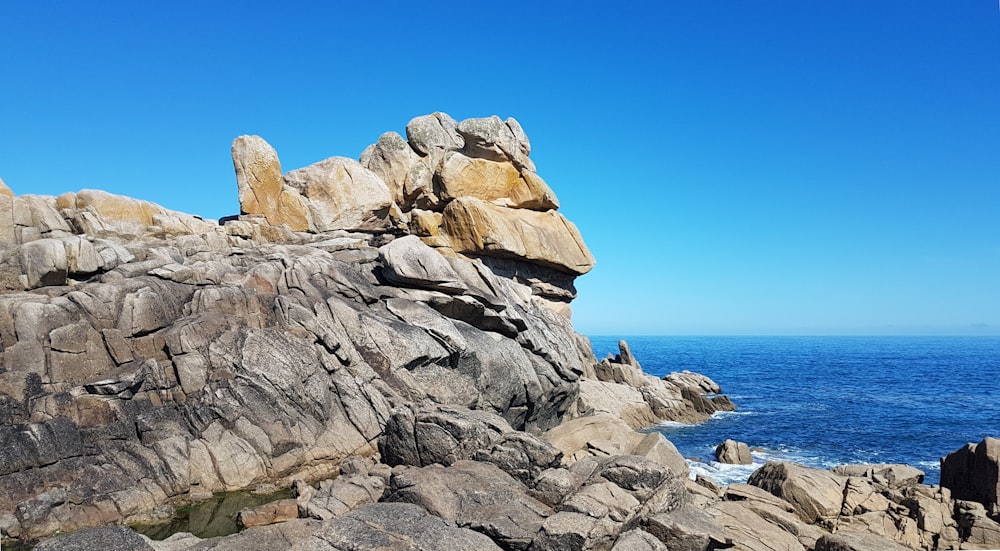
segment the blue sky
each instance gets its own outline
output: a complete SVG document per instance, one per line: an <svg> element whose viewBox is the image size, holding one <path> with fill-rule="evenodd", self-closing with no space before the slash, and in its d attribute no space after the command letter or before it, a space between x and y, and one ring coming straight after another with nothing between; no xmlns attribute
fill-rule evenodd
<svg viewBox="0 0 1000 551"><path fill-rule="evenodd" d="M517 117L532 140L534 161L599 261L594 271L579 279L574 321L580 332L597 334L1000 334L1000 8L992 1L758 1L473 3L467 2L240 2L58 2L39 0L0 5L0 175L16 193L54 194L93 187L146 199L214 219L239 211L229 147L239 134L259 134L276 147L286 171L335 155L356 157L385 130L402 132L411 117L440 110L460 119L494 114Z"/></svg>

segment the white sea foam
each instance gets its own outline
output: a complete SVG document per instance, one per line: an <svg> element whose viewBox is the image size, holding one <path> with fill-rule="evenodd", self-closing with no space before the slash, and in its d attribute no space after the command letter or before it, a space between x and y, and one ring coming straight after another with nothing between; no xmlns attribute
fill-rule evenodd
<svg viewBox="0 0 1000 551"><path fill-rule="evenodd" d="M714 418L723 418L741 416L752 415L755 413L750 410L739 410L735 411L718 411L713 413L711 417Z"/></svg>
<svg viewBox="0 0 1000 551"><path fill-rule="evenodd" d="M657 429L661 429L674 430L691 426L684 423L673 421L662 421L653 426Z"/></svg>
<svg viewBox="0 0 1000 551"><path fill-rule="evenodd" d="M747 465L738 465L721 463L717 461L710 461L706 462L689 460L690 478L695 479L697 475L705 476L710 478L721 485L727 485L733 483L746 483L751 474L764 465L764 462L758 461L755 457L753 464Z"/></svg>

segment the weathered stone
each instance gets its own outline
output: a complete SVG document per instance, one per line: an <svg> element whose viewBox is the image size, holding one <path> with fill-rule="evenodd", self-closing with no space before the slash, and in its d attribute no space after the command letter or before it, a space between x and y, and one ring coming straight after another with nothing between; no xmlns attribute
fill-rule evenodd
<svg viewBox="0 0 1000 551"><path fill-rule="evenodd" d="M454 294L468 289L460 277L452 268L448 261L433 249L425 245L417 236L407 236L396 239L378 250L384 266L382 273L389 281L401 284L441 291Z"/></svg>
<svg viewBox="0 0 1000 551"><path fill-rule="evenodd" d="M528 171L534 171L535 167L527 156L531 146L527 145L527 138L517 121L513 121L520 133L520 137L516 135L513 128L494 115L486 118L472 118L464 120L458 124L457 129L464 139L465 143L463 151L471 157L476 157L496 161L509 161Z"/></svg>
<svg viewBox="0 0 1000 551"><path fill-rule="evenodd" d="M720 463L748 465L753 463L748 444L741 442L737 442L731 439L730 438L718 445L715 451L715 455Z"/></svg>
<svg viewBox="0 0 1000 551"><path fill-rule="evenodd" d="M479 255L492 255L518 258L572 274L585 274L593 268L595 261L584 244L577 228L560 214L554 211L539 212L525 209L512 209L493 205L472 197L461 197L450 202L444 211L441 229L448 238L452 248L458 252Z"/></svg>
<svg viewBox="0 0 1000 551"><path fill-rule="evenodd" d="M13 192L3 184L0 179L0 244L13 244L17 242L16 237L13 208L14 208Z"/></svg>
<svg viewBox="0 0 1000 551"><path fill-rule="evenodd" d="M701 551L709 549L727 548L732 546L732 542L723 529L712 517L703 511L688 506L666 513L661 513L650 516L644 523L644 530L652 534L672 551Z"/></svg>
<svg viewBox="0 0 1000 551"><path fill-rule="evenodd" d="M719 502L709 507L706 511L716 524L722 527L722 532L727 540L732 542L738 548L753 551L775 551L779 550L800 551L805 551L805 547L799 542L796 536L788 532L781 526L762 517L751 509L734 502Z"/></svg>
<svg viewBox="0 0 1000 551"><path fill-rule="evenodd" d="M298 506L301 515L323 520L333 518L347 513L365 505L377 502L382 498L386 487L386 480L378 476L368 476L368 474L343 474L332 481L322 481L319 491L314 491L309 487L305 494L300 493Z"/></svg>
<svg viewBox="0 0 1000 551"><path fill-rule="evenodd" d="M391 191L377 175L354 160L342 157L332 157L306 167L284 174L284 180L287 185L296 190L305 198L305 205L310 217L312 230L322 232L344 229L372 229L384 227L389 210L393 203Z"/></svg>
<svg viewBox="0 0 1000 551"><path fill-rule="evenodd" d="M68 272L68 261L64 244L56 239L42 239L21 245L19 259L24 279L23 281L25 288L32 289L42 286L61 285L65 283Z"/></svg>
<svg viewBox="0 0 1000 551"><path fill-rule="evenodd" d="M408 183L412 169L420 158L405 140L398 134L394 132L388 132L380 136L379 140L363 153L360 160L361 165L368 169L381 178L391 191L394 201L406 211L416 197L407 193Z"/></svg>
<svg viewBox="0 0 1000 551"><path fill-rule="evenodd" d="M1000 514L1000 450L1000 439L987 437L977 444L968 444L941 459L941 486L950 489L953 497L957 499L975 501L982 504L993 514Z"/></svg>
<svg viewBox="0 0 1000 551"><path fill-rule="evenodd" d="M86 529L44 540L33 548L37 551L132 551L153 550L152 546L141 536L128 528L117 526L106 526Z"/></svg>
<svg viewBox="0 0 1000 551"><path fill-rule="evenodd" d="M882 485L894 488L900 488L922 483L924 478L924 472L911 466L903 464L860 464L858 465L842 465L831 468L831 472L842 476L855 477L862 477Z"/></svg>
<svg viewBox="0 0 1000 551"><path fill-rule="evenodd" d="M763 489L791 503L800 517L806 522L811 523L823 518L835 517L841 513L846 479L824 470L806 467L792 463L782 462L770 462L753 473L748 481L750 485Z"/></svg>
<svg viewBox="0 0 1000 551"><path fill-rule="evenodd" d="M420 506L407 503L376 503L323 523L323 527L310 538L291 547L291 551L360 551L365 549L404 550L408 549L421 550L462 551L474 549L485 551L501 551L499 547L487 536L472 530L458 527L430 514Z"/></svg>
<svg viewBox="0 0 1000 551"><path fill-rule="evenodd" d="M302 196L293 189L286 188L282 175L280 162L274 149L261 137L244 135L235 139L232 146L232 157L236 174L241 214L263 216L269 224L276 226L285 226L294 231L307 231L310 227L308 215Z"/></svg>
<svg viewBox="0 0 1000 551"><path fill-rule="evenodd" d="M427 155L432 153L434 149L459 150L464 146L464 140L457 130L457 122L445 113L437 112L432 114L414 118L407 124L406 129L407 140L412 148L421 155Z"/></svg>
<svg viewBox="0 0 1000 551"><path fill-rule="evenodd" d="M562 452L566 461L571 463L582 458L594 456L599 457L610 455L639 455L671 469L677 476L686 476L688 472L687 463L672 444L659 433L639 434L618 418L604 415L596 415L567 421L543 434L543 438Z"/></svg>
<svg viewBox="0 0 1000 551"><path fill-rule="evenodd" d="M525 208L539 210L557 209L559 205L554 193L542 179L533 173L528 173L523 177L516 167L509 163L469 157L457 152L449 152L444 155L438 174L441 187L439 196L444 202L460 197L474 197L501 206L515 208Z"/></svg>
<svg viewBox="0 0 1000 551"><path fill-rule="evenodd" d="M584 514L568 511L560 511L546 519L532 546L532 551L557 551L584 550L609 548L617 537L619 525L608 519L597 519Z"/></svg>
<svg viewBox="0 0 1000 551"><path fill-rule="evenodd" d="M826 534L819 538L816 544L815 551L904 551L912 549L876 535L844 532L846 533Z"/></svg>
<svg viewBox="0 0 1000 551"><path fill-rule="evenodd" d="M665 544L649 533L640 529L633 529L621 534L610 551L669 551L670 549Z"/></svg>
<svg viewBox="0 0 1000 551"><path fill-rule="evenodd" d="M237 516L237 520L240 525L246 528L274 524L291 520L298 518L298 506L295 499L283 499L249 509L245 509L240 511Z"/></svg>
<svg viewBox="0 0 1000 551"><path fill-rule="evenodd" d="M387 500L420 505L433 515L485 534L505 548L527 549L547 516L553 513L549 507L527 495L523 485L492 464L474 461L459 461L446 468L437 465L420 468L402 467L394 469Z"/></svg>
<svg viewBox="0 0 1000 551"><path fill-rule="evenodd" d="M767 504L788 512L794 512L795 510L791 504L784 500L776 497L772 494L757 487L746 484L736 483L731 483L722 491L723 499L730 501L743 501L758 502Z"/></svg>

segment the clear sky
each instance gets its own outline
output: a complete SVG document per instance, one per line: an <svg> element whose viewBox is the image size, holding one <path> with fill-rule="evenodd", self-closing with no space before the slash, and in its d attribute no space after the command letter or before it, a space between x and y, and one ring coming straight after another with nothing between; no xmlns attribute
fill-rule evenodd
<svg viewBox="0 0 1000 551"><path fill-rule="evenodd" d="M155 201L169 208L216 218L239 211L229 147L234 136L259 133L276 148L286 171L335 155L356 157L385 130L401 132L412 117L441 109L458 119L494 115L517 117L533 143L532 157L599 261L595 270L577 281L580 297L574 304L576 329L589 334L1000 334L1000 8L995 0L822 1L496 2L90 2L37 0L0 3L0 175L16 193L52 194L92 187Z"/></svg>

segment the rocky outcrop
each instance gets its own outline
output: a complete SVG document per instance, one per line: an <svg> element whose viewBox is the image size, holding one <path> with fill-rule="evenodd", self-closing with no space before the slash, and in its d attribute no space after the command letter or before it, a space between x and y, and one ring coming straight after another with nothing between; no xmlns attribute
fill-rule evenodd
<svg viewBox="0 0 1000 551"><path fill-rule="evenodd" d="M951 490L953 497L957 499L977 502L981 504L993 515L1000 515L1000 439L987 437L978 444L971 443L949 454L941 459L941 485Z"/></svg>
<svg viewBox="0 0 1000 551"><path fill-rule="evenodd" d="M492 118L460 122L437 114L410 122L407 138L386 134L358 161L336 157L283 174L276 152L259 137L243 136L232 144L241 214L218 223L162 208L149 202L88 190L55 197L0 195L0 538L30 541L50 534L115 523L164 520L176 506L205 499L215 492L297 485L298 498L243 513L247 526L296 516L324 523L317 537L328 543L339 537L393 537L393 530L428 530L480 542L442 519L414 512L412 527L373 528L388 511L413 511L383 504L386 492L416 501L415 493L391 482L391 468L398 468L398 482L433 475L432 466L477 463L472 470L497 472L524 487L519 492L542 504L537 532L555 542L593 528L592 541L608 543L634 523L622 508L637 489L612 490L615 514L582 509L561 509L564 499L591 483L592 466L623 453L682 477L687 465L663 436L638 434L633 429L665 418L692 421L708 416L693 405L703 391L644 375L628 353L601 372L586 339L575 332L567 316L573 279L594 264L575 228L555 211L559 203L528 157L530 145L517 121ZM567 420L602 411L616 424L581 440L584 447L565 453L542 435ZM593 387L628 394L632 411L597 403ZM449 213L468 203L488 211L491 219L456 223ZM525 545L536 537L504 527L494 534L505 546ZM345 460L358 455L382 459L368 470L344 471ZM161 545L217 545L181 538ZM281 531L261 532L263 538L284 538ZM297 540L313 536L287 527ZM478 248L460 245L470 238L482 243ZM340 473L335 482L309 485Z"/></svg>
<svg viewBox="0 0 1000 551"><path fill-rule="evenodd" d="M748 465L753 463L749 447L746 443L728 439L717 446L715 453L717 460L722 463Z"/></svg>

